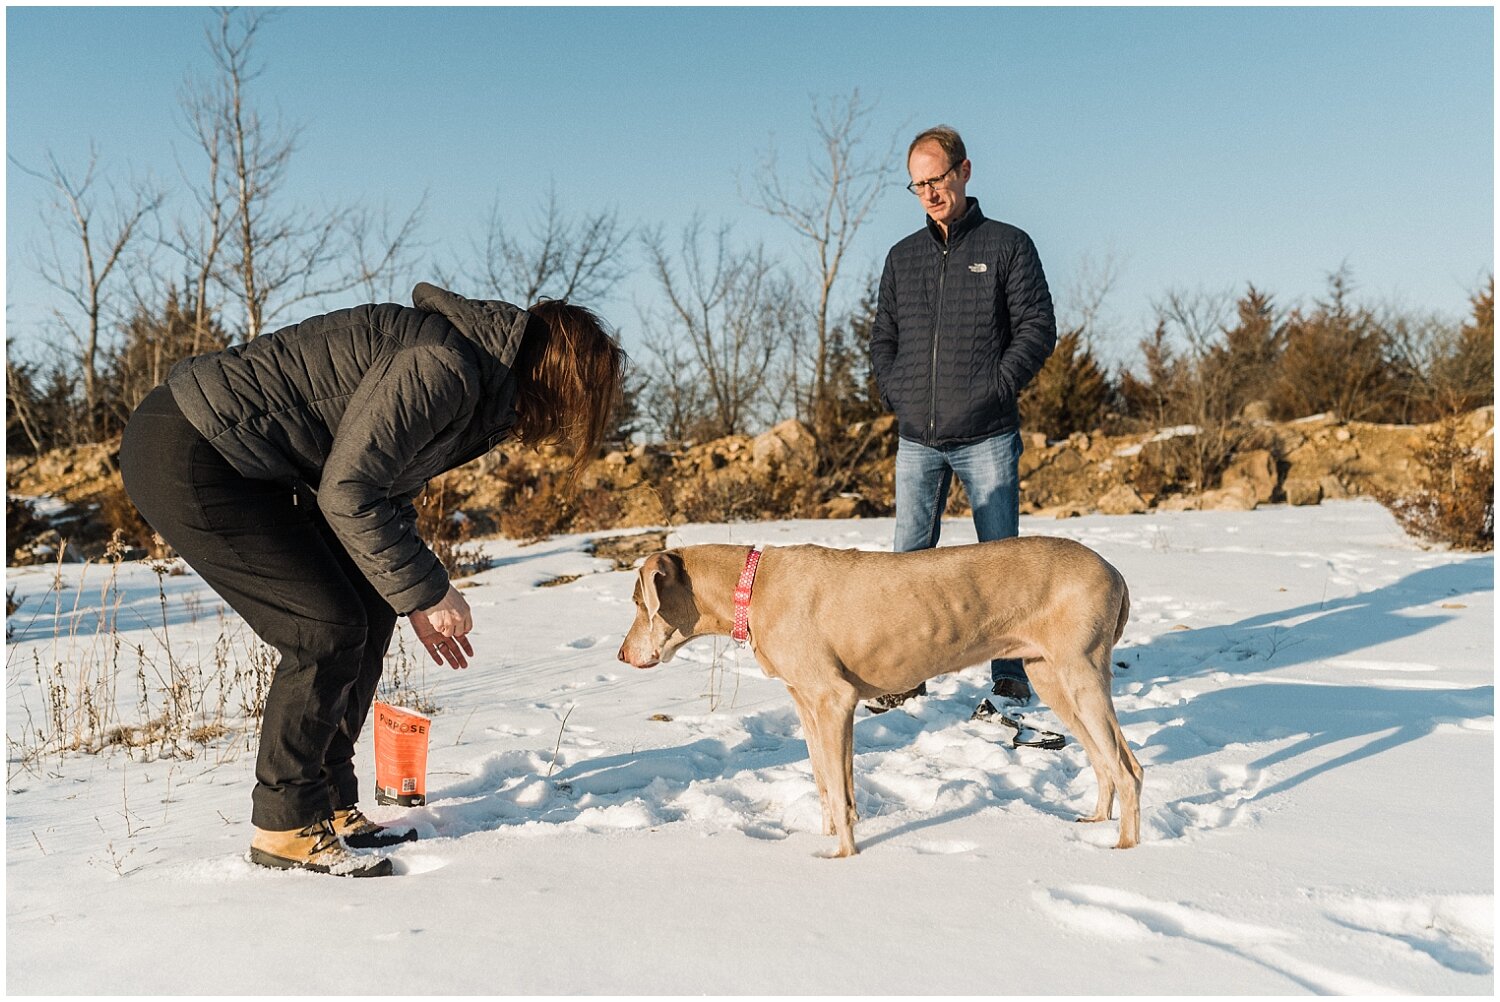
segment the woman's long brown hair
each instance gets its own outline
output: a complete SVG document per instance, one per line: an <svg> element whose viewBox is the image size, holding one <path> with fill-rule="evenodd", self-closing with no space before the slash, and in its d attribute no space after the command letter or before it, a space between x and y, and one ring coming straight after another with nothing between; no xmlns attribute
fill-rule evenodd
<svg viewBox="0 0 1500 1002"><path fill-rule="evenodd" d="M567 482L571 486L607 436L613 411L620 397L625 356L600 317L589 309L559 300L544 300L527 309L542 325L528 329L516 359L518 438L533 448L547 443L557 445L572 453Z"/></svg>

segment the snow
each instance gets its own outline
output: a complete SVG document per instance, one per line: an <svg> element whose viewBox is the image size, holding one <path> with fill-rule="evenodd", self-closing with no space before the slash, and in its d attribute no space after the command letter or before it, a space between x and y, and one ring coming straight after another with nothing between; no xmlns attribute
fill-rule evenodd
<svg viewBox="0 0 1500 1002"><path fill-rule="evenodd" d="M1311 507L1022 521L1022 533L1064 535L1093 547L1123 571L1133 597L1113 692L1124 729L1146 770L1140 847L1115 851L1116 825L1073 825L1094 804L1094 777L1076 741L1059 752L1009 746L1010 729L967 718L988 687L982 665L929 682L930 695L898 711L855 719L859 856L832 860L797 719L787 693L726 641L694 640L671 664L637 672L615 658L630 617L633 575L587 553L585 536L484 544L496 565L464 583L476 616L475 663L465 672L417 668L413 683L435 703L426 808L363 807L373 818L414 822L422 839L390 851L400 876L364 881L264 870L246 862L254 755L242 733L206 746L195 758L142 760L120 749L21 761L41 704L35 666L56 656L83 675L112 656L95 628L112 615L126 643L209 661L221 633L248 650L249 639L196 577L122 567L115 606L95 566L10 569L6 583L21 601L7 658L7 991L14 993L351 993L1492 994L1494 949L1493 558L1420 548L1372 501ZM891 521L871 520L683 526L669 543L731 542L889 548ZM969 521L947 522L943 545L973 541ZM134 712L134 667L116 696L123 719ZM1061 730L1046 708L1031 706L1028 719Z"/></svg>
<svg viewBox="0 0 1500 1002"><path fill-rule="evenodd" d="M1140 455L1144 445L1198 434L1200 430L1196 425L1182 425L1162 429L1144 442L1121 447L1115 450L1114 455L1121 457Z"/></svg>

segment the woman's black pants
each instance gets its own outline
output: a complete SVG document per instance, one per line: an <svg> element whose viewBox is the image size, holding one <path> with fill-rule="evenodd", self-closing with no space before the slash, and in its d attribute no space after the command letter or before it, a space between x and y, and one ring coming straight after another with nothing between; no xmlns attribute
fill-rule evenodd
<svg viewBox="0 0 1500 1002"><path fill-rule="evenodd" d="M265 830L302 828L358 801L358 785L353 766L354 747L370 710L397 615L358 570L318 510L314 498L296 495L292 485L243 477L186 420L166 385L152 391L133 414L124 433L119 459L126 490L147 522L280 656L265 702L253 795L252 823Z"/></svg>

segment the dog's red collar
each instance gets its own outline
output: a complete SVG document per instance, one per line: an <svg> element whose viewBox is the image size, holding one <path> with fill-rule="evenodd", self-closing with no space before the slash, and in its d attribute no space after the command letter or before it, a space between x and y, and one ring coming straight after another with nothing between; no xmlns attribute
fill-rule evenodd
<svg viewBox="0 0 1500 1002"><path fill-rule="evenodd" d="M753 585L762 551L752 547L748 552L736 587L733 592L734 606L733 624L731 636L734 641L742 645L748 642L749 636L748 617Z"/></svg>

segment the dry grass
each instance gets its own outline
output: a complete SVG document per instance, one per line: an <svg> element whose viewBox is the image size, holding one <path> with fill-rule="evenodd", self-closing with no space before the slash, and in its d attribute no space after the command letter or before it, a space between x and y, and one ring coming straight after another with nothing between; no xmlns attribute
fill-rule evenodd
<svg viewBox="0 0 1500 1002"><path fill-rule="evenodd" d="M9 647L7 659L8 698L22 706L20 726L6 731L12 778L20 771L36 771L47 758L122 750L139 759L207 760L214 766L253 749L279 655L221 606L207 613L200 592L170 598L165 581L184 572L180 561L151 560L145 564L156 574L156 606L147 629L151 639L141 643L138 619L129 632L119 630L126 595L120 579L127 546L122 532L116 532L103 559L64 567L65 552L58 555L49 589L27 605L31 615L24 623L6 626L25 636L41 625L43 639ZM414 661L400 642L382 681L382 695L430 713L435 709L426 681L425 665ZM217 616L217 630L210 643L204 642L203 619ZM184 627L194 627L194 639L183 638ZM143 611L138 600L131 613ZM19 606L8 602L12 616Z"/></svg>
<svg viewBox="0 0 1500 1002"><path fill-rule="evenodd" d="M476 523L460 509L466 499L453 478L445 475L433 481L415 504L418 519L417 530L422 539L426 540L451 577L463 577L488 569L490 562L480 547L472 543Z"/></svg>

